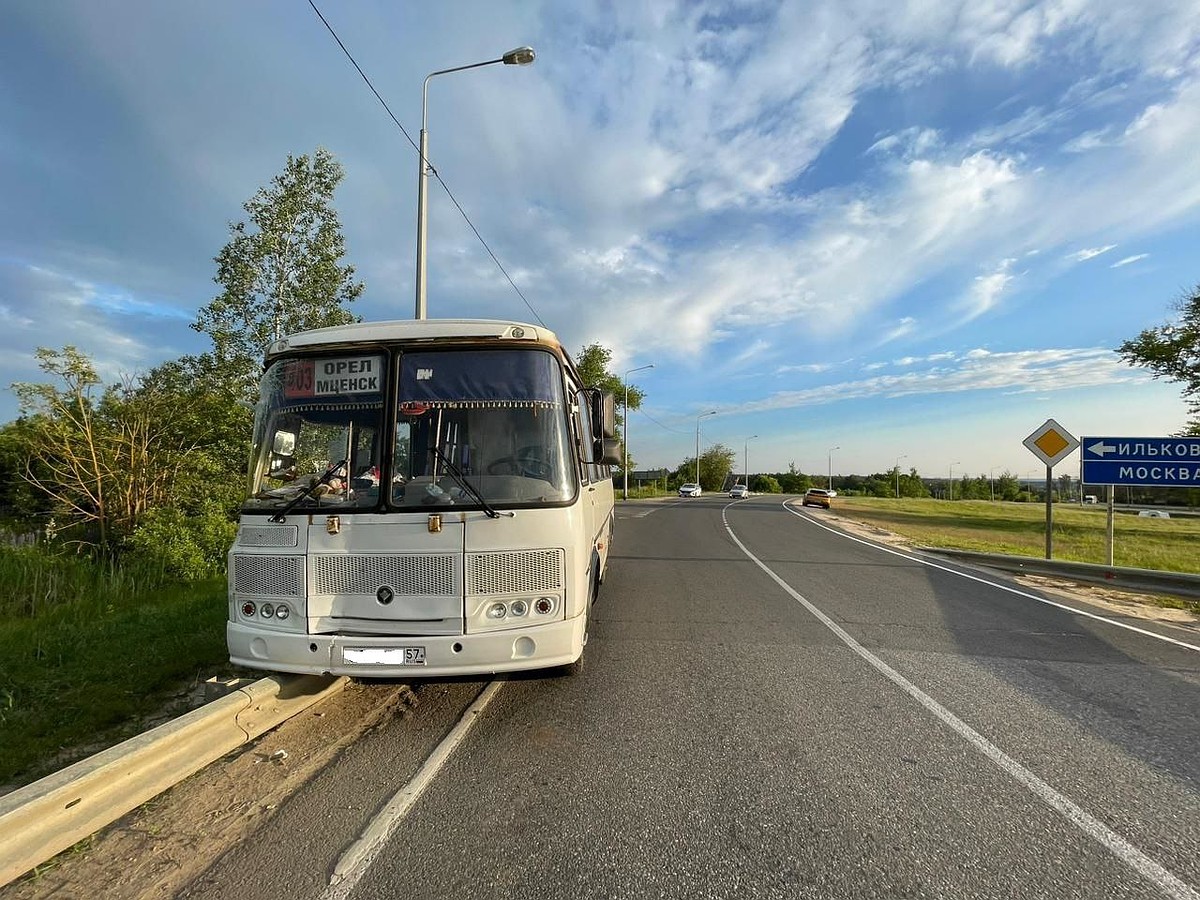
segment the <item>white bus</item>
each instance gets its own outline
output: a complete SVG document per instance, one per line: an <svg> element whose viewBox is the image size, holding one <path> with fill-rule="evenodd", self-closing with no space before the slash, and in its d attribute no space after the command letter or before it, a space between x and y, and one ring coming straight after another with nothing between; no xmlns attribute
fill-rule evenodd
<svg viewBox="0 0 1200 900"><path fill-rule="evenodd" d="M362 323L304 332L276 341L268 348L254 428L248 492L229 559L228 645L232 663L268 671L379 677L433 677L555 667L569 673L580 669L592 603L605 573L614 523L611 466L619 462L612 395L588 389L553 332L528 324L475 320L416 320L386 323Z"/></svg>

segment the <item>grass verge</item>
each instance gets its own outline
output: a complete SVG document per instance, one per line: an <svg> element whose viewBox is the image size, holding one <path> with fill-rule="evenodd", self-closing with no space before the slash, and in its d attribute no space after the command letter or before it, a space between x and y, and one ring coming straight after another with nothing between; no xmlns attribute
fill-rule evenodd
<svg viewBox="0 0 1200 900"><path fill-rule="evenodd" d="M893 500L876 498L837 497L833 511L889 529L917 543L960 549L1042 557L1044 553L1045 516L1044 505L979 501ZM1118 513L1114 522L1114 565L1200 574L1200 518L1153 519ZM1055 559L1106 564L1106 519L1104 507L1078 507L1054 505L1053 512L1053 544Z"/></svg>
<svg viewBox="0 0 1200 900"><path fill-rule="evenodd" d="M229 669L223 629L227 614L225 580L174 584L150 572L120 570L37 548L0 548L0 689L0 785L21 785L138 732L146 718L161 710L167 700L189 684Z"/></svg>
<svg viewBox="0 0 1200 900"><path fill-rule="evenodd" d="M1045 550L1045 505L980 501L896 500L879 498L839 497L834 502L835 513L892 531L916 544L971 551L1042 557ZM1143 518L1125 513L1114 518L1114 565L1128 567L1198 574L1200 570L1200 518ZM1106 516L1104 507L1053 506L1053 554L1055 559L1101 564L1107 564ZM1188 609L1200 613L1200 603L1172 598L1159 598L1158 605Z"/></svg>

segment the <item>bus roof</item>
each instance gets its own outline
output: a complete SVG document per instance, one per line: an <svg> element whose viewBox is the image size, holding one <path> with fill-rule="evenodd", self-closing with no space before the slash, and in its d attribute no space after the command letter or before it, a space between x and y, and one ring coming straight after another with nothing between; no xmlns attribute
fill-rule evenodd
<svg viewBox="0 0 1200 900"><path fill-rule="evenodd" d="M273 342L268 346L266 355L270 357L290 350L320 346L397 341L426 341L455 338L472 339L503 339L544 344L562 349L556 334L545 328L525 323L499 320L464 319L416 319L378 322L363 322L299 332Z"/></svg>

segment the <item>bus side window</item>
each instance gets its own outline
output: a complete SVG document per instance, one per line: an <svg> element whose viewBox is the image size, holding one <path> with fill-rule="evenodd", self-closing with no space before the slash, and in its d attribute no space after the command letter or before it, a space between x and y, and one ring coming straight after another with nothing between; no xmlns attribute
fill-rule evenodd
<svg viewBox="0 0 1200 900"><path fill-rule="evenodd" d="M599 474L595 465L585 461L591 459L593 451L593 439L589 412L588 395L583 391L577 391L573 415L577 436L577 451L581 464L582 479L585 484L596 483L599 479Z"/></svg>

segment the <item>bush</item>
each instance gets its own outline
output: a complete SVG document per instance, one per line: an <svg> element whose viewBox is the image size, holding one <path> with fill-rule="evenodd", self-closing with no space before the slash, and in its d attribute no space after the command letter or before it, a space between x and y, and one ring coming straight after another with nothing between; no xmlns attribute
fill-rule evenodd
<svg viewBox="0 0 1200 900"><path fill-rule="evenodd" d="M140 563L159 567L170 577L188 581L195 581L220 575L225 572L226 554L236 535L237 524L230 521L224 510L212 503L192 514L172 507L152 509L127 541L130 558Z"/></svg>
<svg viewBox="0 0 1200 900"><path fill-rule="evenodd" d="M770 475L756 475L753 480L752 490L759 493L782 493L782 488L778 480Z"/></svg>

